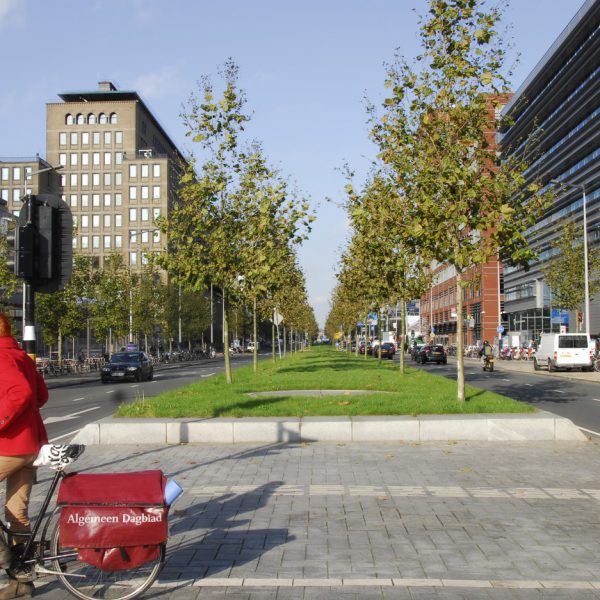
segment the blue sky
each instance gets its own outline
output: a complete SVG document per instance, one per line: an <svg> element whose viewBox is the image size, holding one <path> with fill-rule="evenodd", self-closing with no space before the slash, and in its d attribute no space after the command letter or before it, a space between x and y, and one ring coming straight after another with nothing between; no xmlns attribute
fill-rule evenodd
<svg viewBox="0 0 600 600"><path fill-rule="evenodd" d="M335 284L335 269L347 232L344 212L324 199L343 200L344 180L339 170L346 161L356 171L359 182L375 152L369 141L363 99L365 95L376 102L383 96L384 62L392 60L396 48L409 59L419 51L415 12L424 13L426 0L109 0L0 0L0 48L2 80L0 91L0 157L45 155L45 105L63 91L96 89L98 81L111 80L121 89L138 91L182 152L192 148L180 120L181 107L203 73L217 77L218 66L230 56L240 65L240 85L246 92L253 118L247 129L250 137L262 141L267 155L311 200L318 218L299 255L306 276L310 302L321 325L328 314L330 293ZM514 45L513 61L520 52L520 62L513 70L516 90L580 7L584 0L513 0L504 18Z"/></svg>

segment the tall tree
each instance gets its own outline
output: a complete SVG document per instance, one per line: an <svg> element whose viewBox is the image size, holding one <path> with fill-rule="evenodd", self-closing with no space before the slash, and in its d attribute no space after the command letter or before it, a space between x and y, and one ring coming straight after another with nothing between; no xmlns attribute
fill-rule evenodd
<svg viewBox="0 0 600 600"><path fill-rule="evenodd" d="M400 226L407 241L418 247L429 260L451 265L456 269L457 293L457 399L465 401L463 354L462 288L467 270L485 263L501 251L506 262L527 267L534 254L529 247L524 232L542 212L546 202L537 183L527 182L524 173L526 161L522 153L500 162L494 142L497 110L508 87L504 72L505 47L496 29L502 15L499 7L488 7L486 0L430 0L428 13L420 28L422 51L413 67L400 57L389 69L386 84L389 94L384 102L382 118L374 118L372 136L380 148L380 157L390 170L399 193L409 200L408 209Z"/></svg>

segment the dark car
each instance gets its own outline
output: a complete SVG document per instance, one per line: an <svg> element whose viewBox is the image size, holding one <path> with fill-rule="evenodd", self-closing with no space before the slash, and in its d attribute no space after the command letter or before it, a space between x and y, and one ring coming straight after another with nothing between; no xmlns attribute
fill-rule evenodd
<svg viewBox="0 0 600 600"><path fill-rule="evenodd" d="M447 356L444 347L441 345L435 345L429 344L422 347L418 355L417 362L424 364L428 362L435 362L438 364L447 364Z"/></svg>
<svg viewBox="0 0 600 600"><path fill-rule="evenodd" d="M144 352L137 351L119 352L112 355L110 362L101 368L101 380L103 384L109 381L115 381L131 379L137 381L152 380L153 376L153 366L151 360Z"/></svg>
<svg viewBox="0 0 600 600"><path fill-rule="evenodd" d="M387 358L391 360L395 354L396 348L394 344L390 342L385 342L380 346L381 356L383 358ZM379 354L379 350L375 354L378 358Z"/></svg>
<svg viewBox="0 0 600 600"><path fill-rule="evenodd" d="M359 354L365 354L365 342L361 342L359 346ZM366 350L367 354L371 354L372 352L372 346L370 341L368 341L366 345Z"/></svg>

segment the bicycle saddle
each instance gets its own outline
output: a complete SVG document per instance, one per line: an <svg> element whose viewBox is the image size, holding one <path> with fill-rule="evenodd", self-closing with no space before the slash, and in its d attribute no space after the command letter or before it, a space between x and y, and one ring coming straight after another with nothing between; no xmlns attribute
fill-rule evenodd
<svg viewBox="0 0 600 600"><path fill-rule="evenodd" d="M85 446L81 444L67 444L63 445L51 444L47 444L42 446L34 462L34 466L47 466L52 469L57 470L62 470L77 460L82 455L85 450Z"/></svg>

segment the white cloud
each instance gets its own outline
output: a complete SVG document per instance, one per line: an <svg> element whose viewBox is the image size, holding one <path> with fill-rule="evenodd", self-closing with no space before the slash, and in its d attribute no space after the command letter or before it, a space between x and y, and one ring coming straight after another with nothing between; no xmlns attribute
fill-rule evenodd
<svg viewBox="0 0 600 600"><path fill-rule="evenodd" d="M156 72L144 74L137 77L133 82L132 90L133 88L144 98L151 99L170 95L174 93L178 93L182 85L177 69L171 66L166 66Z"/></svg>
<svg viewBox="0 0 600 600"><path fill-rule="evenodd" d="M20 25L24 23L25 5L26 4L25 0L0 0L0 29L1 29L10 25Z"/></svg>

